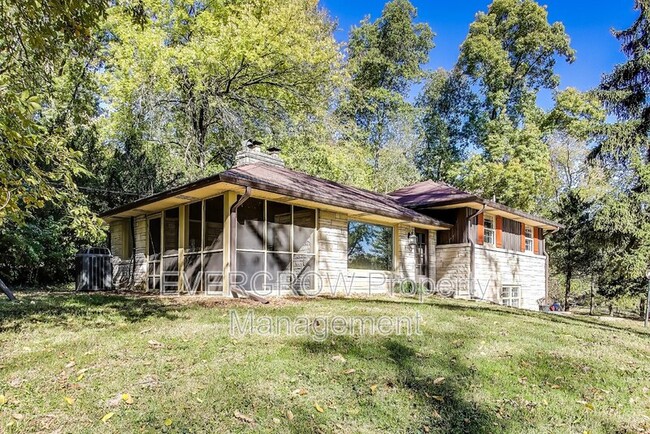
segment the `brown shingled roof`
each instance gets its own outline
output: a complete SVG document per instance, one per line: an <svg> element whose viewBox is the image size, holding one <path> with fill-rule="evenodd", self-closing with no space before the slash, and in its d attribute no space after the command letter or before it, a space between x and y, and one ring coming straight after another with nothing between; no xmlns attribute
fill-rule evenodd
<svg viewBox="0 0 650 434"><path fill-rule="evenodd" d="M423 209L427 208L434 209L441 206L468 203L476 203L526 219L532 220L536 222L556 228L563 228L561 224L542 217L525 212L490 200L484 199L476 195L466 192L442 182L437 182L429 180L396 190L388 194L392 197L400 204L407 207L415 209Z"/></svg>
<svg viewBox="0 0 650 434"><path fill-rule="evenodd" d="M242 186L292 197L353 210L417 223L445 228L452 227L450 225L401 205L391 197L378 193L337 183L279 166L262 163L253 163L235 167L210 177L147 197L140 199L128 204L103 213L99 217L107 217L148 204L195 190L210 184L221 182Z"/></svg>
<svg viewBox="0 0 650 434"><path fill-rule="evenodd" d="M392 197L399 203L404 206L411 207L409 206L418 207L456 202L472 201L479 199L478 196L470 194L445 183L428 180L393 191L388 195Z"/></svg>

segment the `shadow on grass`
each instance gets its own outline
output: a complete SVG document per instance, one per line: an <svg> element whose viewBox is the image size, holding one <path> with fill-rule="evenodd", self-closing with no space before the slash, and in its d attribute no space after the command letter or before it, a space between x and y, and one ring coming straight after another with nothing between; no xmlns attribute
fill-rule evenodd
<svg viewBox="0 0 650 434"><path fill-rule="evenodd" d="M397 298L386 299L370 298L366 299L360 298L353 298L355 302L363 303L396 304L415 306L422 305L434 307L451 311L466 312L477 312L484 313L487 311L493 314L512 317L513 316L525 317L546 320L552 322L570 325L587 325L605 331L622 331L631 333L644 338L650 338L650 332L643 331L632 327L628 327L620 325L605 323L595 318L591 318L580 314L575 314L570 316L558 314L537 312L520 309L504 307L487 303L475 302L475 305L471 305L469 301L461 304L456 300L438 297L434 298L425 298L424 302L420 303L414 298L403 299ZM335 300L347 300L341 297L331 299Z"/></svg>
<svg viewBox="0 0 650 434"><path fill-rule="evenodd" d="M406 390L413 395L413 401L422 407L419 412L423 415L420 427L412 427L413 432L427 431L451 433L489 433L507 429L507 421L497 419L493 412L466 398L464 394L475 379L476 373L475 368L465 365L459 356L454 353L426 360L416 350L414 346L407 342L405 337L387 337L372 339L372 343L368 343L368 338L360 339L344 336L337 336L335 342L326 342L306 341L302 342L303 350L309 353L324 353L328 355L339 351L344 357L372 360L374 364L391 366L395 367L397 372L395 380L396 385ZM445 373L444 381L435 380L439 377L428 375L433 371Z"/></svg>
<svg viewBox="0 0 650 434"><path fill-rule="evenodd" d="M156 297L134 296L104 293L50 292L37 292L25 291L16 295L20 298L18 302L0 302L0 332L11 331L17 331L29 324L39 324L74 327L80 326L89 327L104 327L112 322L123 322L136 323L152 317L163 318L173 320L178 318L178 312L183 306L169 304Z"/></svg>

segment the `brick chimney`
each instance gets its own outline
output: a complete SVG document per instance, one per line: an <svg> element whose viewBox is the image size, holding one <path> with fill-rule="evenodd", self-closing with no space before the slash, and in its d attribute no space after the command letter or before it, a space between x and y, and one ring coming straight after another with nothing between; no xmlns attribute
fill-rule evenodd
<svg viewBox="0 0 650 434"><path fill-rule="evenodd" d="M237 153L235 159L235 166L239 166L247 164L258 163L262 163L284 167L285 164L279 155L280 149L276 147L271 147L266 151L262 151L262 142L255 140L247 139L242 142L242 148Z"/></svg>

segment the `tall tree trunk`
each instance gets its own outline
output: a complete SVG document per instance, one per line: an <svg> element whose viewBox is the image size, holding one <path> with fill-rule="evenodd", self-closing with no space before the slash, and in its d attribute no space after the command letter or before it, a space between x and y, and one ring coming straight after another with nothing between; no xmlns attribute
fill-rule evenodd
<svg viewBox="0 0 650 434"><path fill-rule="evenodd" d="M594 285L593 276L591 280L590 291L590 310L589 314L592 315L593 315L594 307Z"/></svg>
<svg viewBox="0 0 650 434"><path fill-rule="evenodd" d="M16 298L12 292L4 283L0 278L0 290L8 297L10 301L16 301Z"/></svg>
<svg viewBox="0 0 650 434"><path fill-rule="evenodd" d="M568 312L570 308L569 306L569 302L568 301L571 290L572 271L572 267L568 267L566 271L565 293L564 302L564 311Z"/></svg>

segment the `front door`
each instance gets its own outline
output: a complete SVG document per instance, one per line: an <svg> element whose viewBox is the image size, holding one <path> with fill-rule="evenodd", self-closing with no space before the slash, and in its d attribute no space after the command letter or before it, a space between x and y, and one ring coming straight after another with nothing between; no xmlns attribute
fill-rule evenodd
<svg viewBox="0 0 650 434"><path fill-rule="evenodd" d="M424 279L428 278L429 271L428 262L429 255L428 248L428 230L422 229L416 229L415 234L417 239L416 246L416 259L415 257L416 265L416 274L417 280Z"/></svg>

